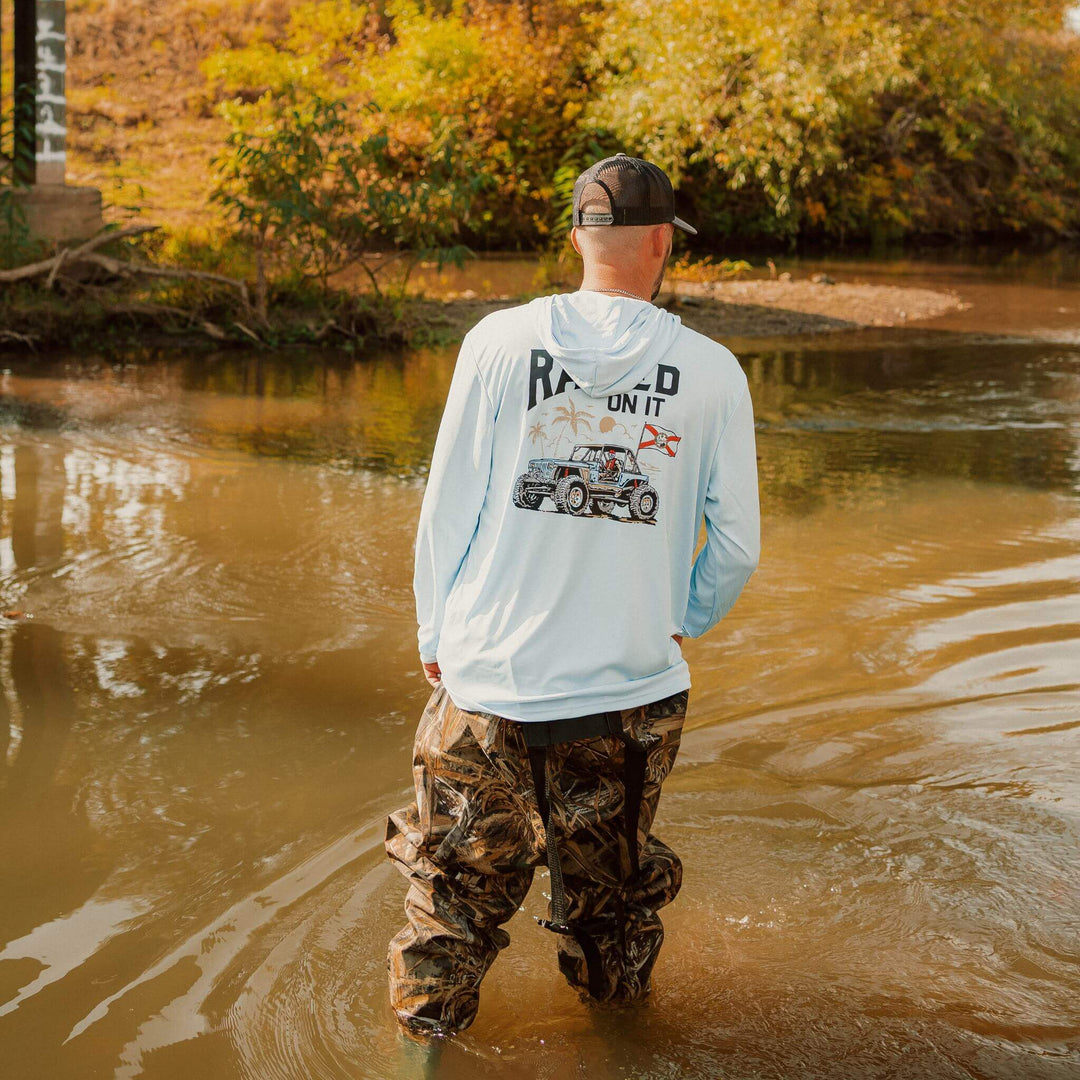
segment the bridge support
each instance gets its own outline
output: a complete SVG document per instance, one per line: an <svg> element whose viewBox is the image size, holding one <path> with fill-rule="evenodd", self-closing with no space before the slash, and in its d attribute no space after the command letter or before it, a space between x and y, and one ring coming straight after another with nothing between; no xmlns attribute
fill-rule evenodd
<svg viewBox="0 0 1080 1080"><path fill-rule="evenodd" d="M66 41L64 0L14 0L14 128L12 172L18 188L13 194L22 207L31 233L49 240L72 240L92 235L102 227L101 194L96 188L66 185Z"/></svg>

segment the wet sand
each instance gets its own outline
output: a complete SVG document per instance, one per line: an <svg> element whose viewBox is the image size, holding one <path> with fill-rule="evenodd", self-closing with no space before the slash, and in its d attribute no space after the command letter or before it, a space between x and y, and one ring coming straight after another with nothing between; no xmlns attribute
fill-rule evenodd
<svg viewBox="0 0 1080 1080"><path fill-rule="evenodd" d="M814 334L871 327L896 327L928 320L965 309L965 302L955 293L928 289L881 285L843 283L827 284L804 280L796 281L738 281L711 283L676 281L668 283L656 302L679 315L688 326L715 339ZM456 298L443 301L420 300L410 317L417 323L445 329L449 336L461 336L482 317L494 311L522 302L517 299Z"/></svg>
<svg viewBox="0 0 1080 1080"><path fill-rule="evenodd" d="M706 282L668 278L657 301L679 315L689 326L718 340L752 343L761 338L807 338L823 334L846 337L859 330L906 328L1015 336L1018 332L1080 341L1080 271L1070 262L1058 273L1054 261L1004 256L986 268L932 260L909 260L890 263L839 259L781 263L774 281L758 266L746 280ZM538 265L536 258L483 259L468 263L462 270L426 271L417 275L416 286L426 298L414 300L413 323L436 330L451 339L458 339L485 314L521 302L520 295L535 291ZM553 292L576 288L580 278L571 273Z"/></svg>

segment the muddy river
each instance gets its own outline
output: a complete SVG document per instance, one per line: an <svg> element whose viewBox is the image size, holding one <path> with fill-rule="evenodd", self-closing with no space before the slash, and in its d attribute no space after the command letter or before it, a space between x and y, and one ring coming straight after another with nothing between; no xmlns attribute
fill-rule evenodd
<svg viewBox="0 0 1080 1080"><path fill-rule="evenodd" d="M409 747L428 689L416 666L410 554L425 470L456 350L354 359L302 353L138 356L123 364L92 357L0 358L0 1046L0 1076L14 1078L625 1078L1080 1078L1080 290L1066 283L1015 284L972 273L978 306L956 324L739 346L758 414L763 515L763 563L736 608L707 638L685 645L693 676L687 737L660 804L656 831L684 857L685 875L647 1005L627 1013L583 1006L556 973L552 938L534 924L547 882L541 874L486 984L478 1020L461 1038L433 1052L399 1038L385 1001L385 945L402 921L403 882L381 852L384 816L409 795ZM1023 302L1004 327L1004 290L1031 287L1058 320L1036 324Z"/></svg>

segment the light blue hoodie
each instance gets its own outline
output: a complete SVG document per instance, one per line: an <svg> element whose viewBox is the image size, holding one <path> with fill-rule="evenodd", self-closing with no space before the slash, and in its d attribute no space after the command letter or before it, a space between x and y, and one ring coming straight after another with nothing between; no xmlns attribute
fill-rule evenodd
<svg viewBox="0 0 1080 1080"><path fill-rule="evenodd" d="M438 435L419 520L414 577L421 660L439 662L446 691L457 706L528 722L560 719L645 704L690 687L690 671L672 634L704 635L731 607L759 560L759 514L753 412L746 378L730 350L682 325L679 318L645 301L580 290L490 314L471 330L462 343ZM704 515L706 540L695 560L694 549Z"/></svg>

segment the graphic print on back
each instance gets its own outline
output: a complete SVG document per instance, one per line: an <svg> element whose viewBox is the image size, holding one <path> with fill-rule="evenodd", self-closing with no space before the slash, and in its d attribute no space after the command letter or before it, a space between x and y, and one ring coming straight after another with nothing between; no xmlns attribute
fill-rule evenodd
<svg viewBox="0 0 1080 1080"><path fill-rule="evenodd" d="M678 389L679 373L675 366L659 364L654 379L636 385L631 392L614 394L605 399L588 397L562 369L553 388L554 360L543 350L532 350L528 412L538 410L529 430L529 441L541 452L514 481L513 504L521 509L655 525L661 500L655 480L663 470L645 451L658 451L666 460L676 456L682 437L656 419ZM562 398L562 403L548 402L552 398Z"/></svg>

